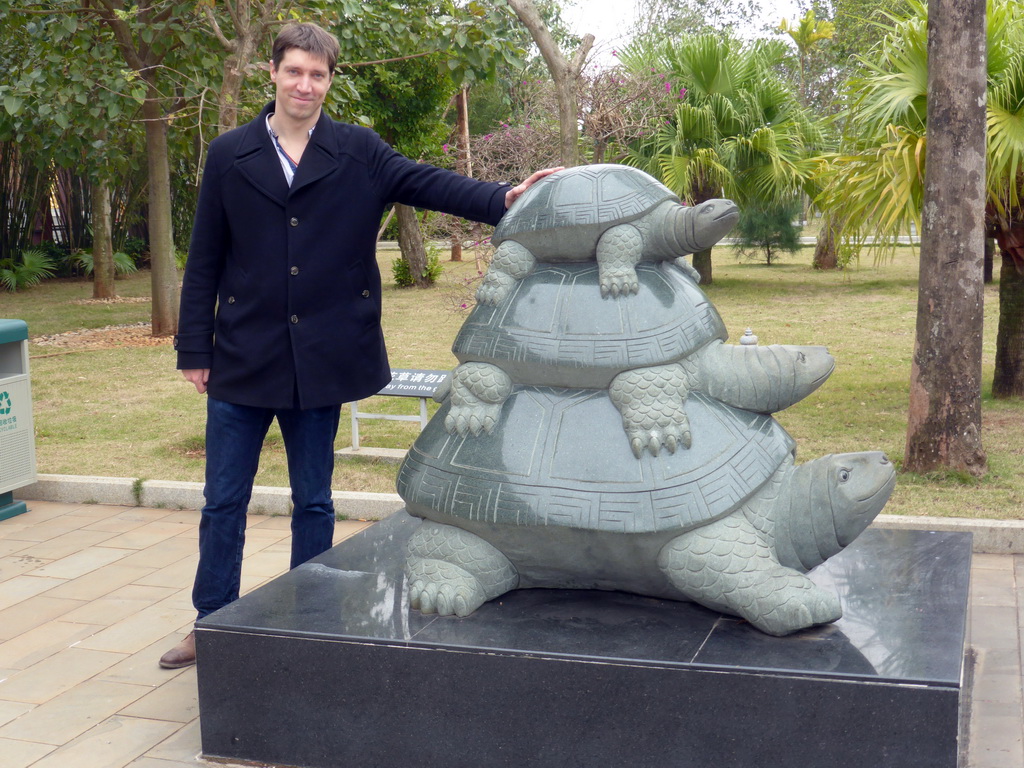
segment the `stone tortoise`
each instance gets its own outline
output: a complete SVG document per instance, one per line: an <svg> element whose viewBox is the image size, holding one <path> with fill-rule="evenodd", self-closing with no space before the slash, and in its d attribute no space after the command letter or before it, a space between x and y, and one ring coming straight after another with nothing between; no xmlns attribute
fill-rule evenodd
<svg viewBox="0 0 1024 768"><path fill-rule="evenodd" d="M492 243L498 247L476 296L480 304L497 305L507 297L513 284L533 271L537 261L550 262L583 261L595 259L600 271L599 287L602 295L628 295L638 291L635 267L641 260L674 260L696 280L700 278L683 257L712 247L735 225L740 213L731 200L715 199L687 208L670 189L639 169L616 164L596 164L565 169L536 182L514 203L493 232Z"/></svg>
<svg viewBox="0 0 1024 768"><path fill-rule="evenodd" d="M784 345L742 346L725 344L728 335L720 315L700 288L672 262L638 264L635 269L636 293L612 301L599 295L600 267L592 262L541 265L510 287L506 300L498 306L477 304L454 341L453 352L460 362L451 379L451 404L444 423L452 434L478 436L492 429L514 385L596 388L609 388L634 455L691 446L693 438L685 407L688 394L698 390L732 406L762 413L775 413L797 402L818 388L834 370L834 360L825 347Z"/></svg>
<svg viewBox="0 0 1024 768"><path fill-rule="evenodd" d="M768 634L783 635L841 617L840 601L803 574L853 541L882 509L894 487L895 471L882 452L868 452L826 456L796 467L793 440L772 417L740 410L694 392L688 406L693 428L705 437L689 451L635 458L625 441L602 437L617 427L618 411L605 390L517 387L501 410L493 430L477 438L452 436L443 427L448 401L415 442L400 470L397 488L411 514L425 519L410 540L406 568L410 605L426 613L467 616L485 602L516 588L548 587L622 590L650 596L694 601L709 608L741 617Z"/></svg>

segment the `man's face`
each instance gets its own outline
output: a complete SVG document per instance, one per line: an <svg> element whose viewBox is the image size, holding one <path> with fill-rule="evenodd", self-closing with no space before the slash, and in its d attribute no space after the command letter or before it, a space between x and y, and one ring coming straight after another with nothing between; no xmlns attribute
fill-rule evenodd
<svg viewBox="0 0 1024 768"><path fill-rule="evenodd" d="M295 48L289 48L285 52L278 68L271 61L271 78L276 86L276 111L295 121L304 122L317 117L331 82L332 76L324 59L311 56L308 52Z"/></svg>

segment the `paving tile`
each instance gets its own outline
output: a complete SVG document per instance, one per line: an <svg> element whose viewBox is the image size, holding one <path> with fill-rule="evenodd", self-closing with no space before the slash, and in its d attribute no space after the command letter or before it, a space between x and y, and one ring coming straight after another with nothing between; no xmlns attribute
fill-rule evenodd
<svg viewBox="0 0 1024 768"><path fill-rule="evenodd" d="M161 519L167 516L168 512L161 510L155 510L143 508L127 508L121 507L119 513L90 523L85 527L91 530L103 530L118 533L124 533Z"/></svg>
<svg viewBox="0 0 1024 768"><path fill-rule="evenodd" d="M57 502L35 501L27 501L28 511L18 516L17 520L35 525L65 515L76 506Z"/></svg>
<svg viewBox="0 0 1024 768"><path fill-rule="evenodd" d="M1021 666L1019 654L1016 648L1001 648L999 649L978 649L977 666L975 672L976 677L992 675L1010 675L1021 676Z"/></svg>
<svg viewBox="0 0 1024 768"><path fill-rule="evenodd" d="M177 535L188 532L193 526L183 523L169 523L159 519L111 538L104 542L104 546L117 548L138 550L146 548Z"/></svg>
<svg viewBox="0 0 1024 768"><path fill-rule="evenodd" d="M968 762L970 768L1018 768L1024 764L1024 746L1021 735L1021 722L1018 717L989 717L982 723L976 720L972 722L969 739L970 758Z"/></svg>
<svg viewBox="0 0 1024 768"><path fill-rule="evenodd" d="M247 515L247 527L252 527L286 531L290 532L291 517L286 515L275 515L271 516L255 515Z"/></svg>
<svg viewBox="0 0 1024 768"><path fill-rule="evenodd" d="M30 556L47 560L57 560L68 556L88 547L104 542L117 534L104 531L77 529L56 537L36 544L18 553L23 556Z"/></svg>
<svg viewBox="0 0 1024 768"><path fill-rule="evenodd" d="M19 602L12 606L0 611L0 641L5 641L86 605L87 601L56 598L41 594Z"/></svg>
<svg viewBox="0 0 1024 768"><path fill-rule="evenodd" d="M31 557L23 551L16 554L4 557L0 557L0 582L34 570L53 561L50 559L41 559L37 557Z"/></svg>
<svg viewBox="0 0 1024 768"><path fill-rule="evenodd" d="M77 623L66 622L56 618L0 644L0 667L16 669L25 669L52 655L93 634L102 627Z"/></svg>
<svg viewBox="0 0 1024 768"><path fill-rule="evenodd" d="M88 680L38 706L30 712L0 728L0 738L10 738L59 746L70 741L138 699L150 693L152 689L148 686Z"/></svg>
<svg viewBox="0 0 1024 768"><path fill-rule="evenodd" d="M92 678L125 658L120 654L74 647L65 649L22 671L0 682L0 700L16 701L41 704Z"/></svg>
<svg viewBox="0 0 1024 768"><path fill-rule="evenodd" d="M0 557L4 557L18 553L36 544L34 542L4 538L0 537ZM0 535L2 535L2 530L0 530Z"/></svg>
<svg viewBox="0 0 1024 768"><path fill-rule="evenodd" d="M265 579L272 578L286 572L289 567L289 558L283 558L276 552L256 552L244 558L242 569L243 575L247 574Z"/></svg>
<svg viewBox="0 0 1024 768"><path fill-rule="evenodd" d="M0 738L0 755L2 755L4 768L26 768L54 750L54 746Z"/></svg>
<svg viewBox="0 0 1024 768"><path fill-rule="evenodd" d="M124 768L196 768L197 765L212 765L212 763L203 762L199 762L197 758L193 758L188 760L166 760L144 756L131 762Z"/></svg>
<svg viewBox="0 0 1024 768"><path fill-rule="evenodd" d="M997 606L971 605L971 633L972 643L987 650L1008 649L1018 649L1020 645L1020 636L1018 622L1018 612L1015 606Z"/></svg>
<svg viewBox="0 0 1024 768"><path fill-rule="evenodd" d="M1021 681L1020 675L1001 674L995 675L986 674L975 678L972 688L972 696L974 701L1000 702L1014 704L1019 707L1022 700Z"/></svg>
<svg viewBox="0 0 1024 768"><path fill-rule="evenodd" d="M1013 567L1012 559L1005 555L981 553L973 553L971 559L971 569L972 573L979 569L991 569L1012 571Z"/></svg>
<svg viewBox="0 0 1024 768"><path fill-rule="evenodd" d="M197 545L194 541L178 536L174 536L127 556L118 562L123 565L136 565L148 567L154 570L171 565L197 552Z"/></svg>
<svg viewBox="0 0 1024 768"><path fill-rule="evenodd" d="M198 551L193 554L173 564L157 570L135 582L142 585L171 587L178 588L192 584L195 577L198 560Z"/></svg>
<svg viewBox="0 0 1024 768"><path fill-rule="evenodd" d="M156 601L107 596L86 603L79 608L64 615L64 621L96 625L106 628L153 605Z"/></svg>
<svg viewBox="0 0 1024 768"><path fill-rule="evenodd" d="M157 603L161 608L170 608L184 610L194 614L196 613L192 601L192 586L190 582L189 586L176 590L171 590L169 594Z"/></svg>
<svg viewBox="0 0 1024 768"><path fill-rule="evenodd" d="M155 688L166 683L186 671L185 669L173 670L166 670L159 667L158 660L166 651L178 644L185 635L191 629L191 625L182 631L172 633L160 639L138 652L129 655L121 661L105 670L96 677L97 680L145 685Z"/></svg>
<svg viewBox="0 0 1024 768"><path fill-rule="evenodd" d="M146 753L145 757L175 763L195 765L197 758L201 753L201 736L199 719L197 718L189 722L163 742Z"/></svg>
<svg viewBox="0 0 1024 768"><path fill-rule="evenodd" d="M177 676L133 702L119 711L120 715L138 717L156 720L166 720L185 724L199 717L196 669L194 666L186 669L184 673Z"/></svg>
<svg viewBox="0 0 1024 768"><path fill-rule="evenodd" d="M96 546L83 549L75 553L49 563L31 572L32 575L45 577L70 579L79 577L116 561L126 556L129 551Z"/></svg>
<svg viewBox="0 0 1024 768"><path fill-rule="evenodd" d="M101 567L75 579L59 583L52 579L53 584L46 596L86 600L97 599L136 581L154 572L156 568L149 568L138 565L125 565L119 560L112 564Z"/></svg>
<svg viewBox="0 0 1024 768"><path fill-rule="evenodd" d="M165 522L186 523L198 527L201 516L199 510L178 510L170 512L161 520Z"/></svg>
<svg viewBox="0 0 1024 768"><path fill-rule="evenodd" d="M31 767L35 768L119 768L131 762L165 739L179 727L176 723L115 716L106 720L67 744L55 750Z"/></svg>
<svg viewBox="0 0 1024 768"><path fill-rule="evenodd" d="M4 538L37 542L43 542L80 528L84 521L80 519L60 517L37 524L28 523L17 518L11 518L20 522L7 528L0 527Z"/></svg>
<svg viewBox="0 0 1024 768"><path fill-rule="evenodd" d="M1010 568L1001 569L984 569L972 570L971 579L971 606L986 605L1016 606L1017 595L1014 574Z"/></svg>
<svg viewBox="0 0 1024 768"><path fill-rule="evenodd" d="M127 654L137 652L166 636L195 621L195 612L191 610L172 608L156 604L118 622L82 640L79 647L103 651L110 651Z"/></svg>
<svg viewBox="0 0 1024 768"><path fill-rule="evenodd" d="M82 504L75 506L68 506L70 507L65 514L72 517L86 518L95 521L112 517L125 513L125 507L120 505L92 504Z"/></svg>
<svg viewBox="0 0 1024 768"><path fill-rule="evenodd" d="M4 725L29 712L34 708L34 704L22 702L12 702L0 700L0 726ZM0 675L1 680L4 675Z"/></svg>

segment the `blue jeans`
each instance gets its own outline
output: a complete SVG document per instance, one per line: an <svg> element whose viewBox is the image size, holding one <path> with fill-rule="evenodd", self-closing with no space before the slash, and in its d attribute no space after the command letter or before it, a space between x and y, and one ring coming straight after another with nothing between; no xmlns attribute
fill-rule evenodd
<svg viewBox="0 0 1024 768"><path fill-rule="evenodd" d="M207 397L205 506L202 511L199 532L199 561L193 592L193 603L200 619L238 598L248 505L264 439L273 419L278 418L286 450L293 505L291 524L291 568L331 548L334 529L334 508L330 491L334 465L334 443L339 424L340 405L307 410L293 409L269 409L237 405Z"/></svg>

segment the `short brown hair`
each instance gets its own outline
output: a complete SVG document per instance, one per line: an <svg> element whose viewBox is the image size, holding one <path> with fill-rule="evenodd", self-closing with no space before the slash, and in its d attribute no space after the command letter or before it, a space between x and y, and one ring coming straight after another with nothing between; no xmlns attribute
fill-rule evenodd
<svg viewBox="0 0 1024 768"><path fill-rule="evenodd" d="M272 50L272 59L275 69L279 67L288 49L295 48L302 50L314 57L325 59L329 72L333 74L340 52L340 48L337 37L315 24L306 22L304 23L291 23L283 27L275 39Z"/></svg>

